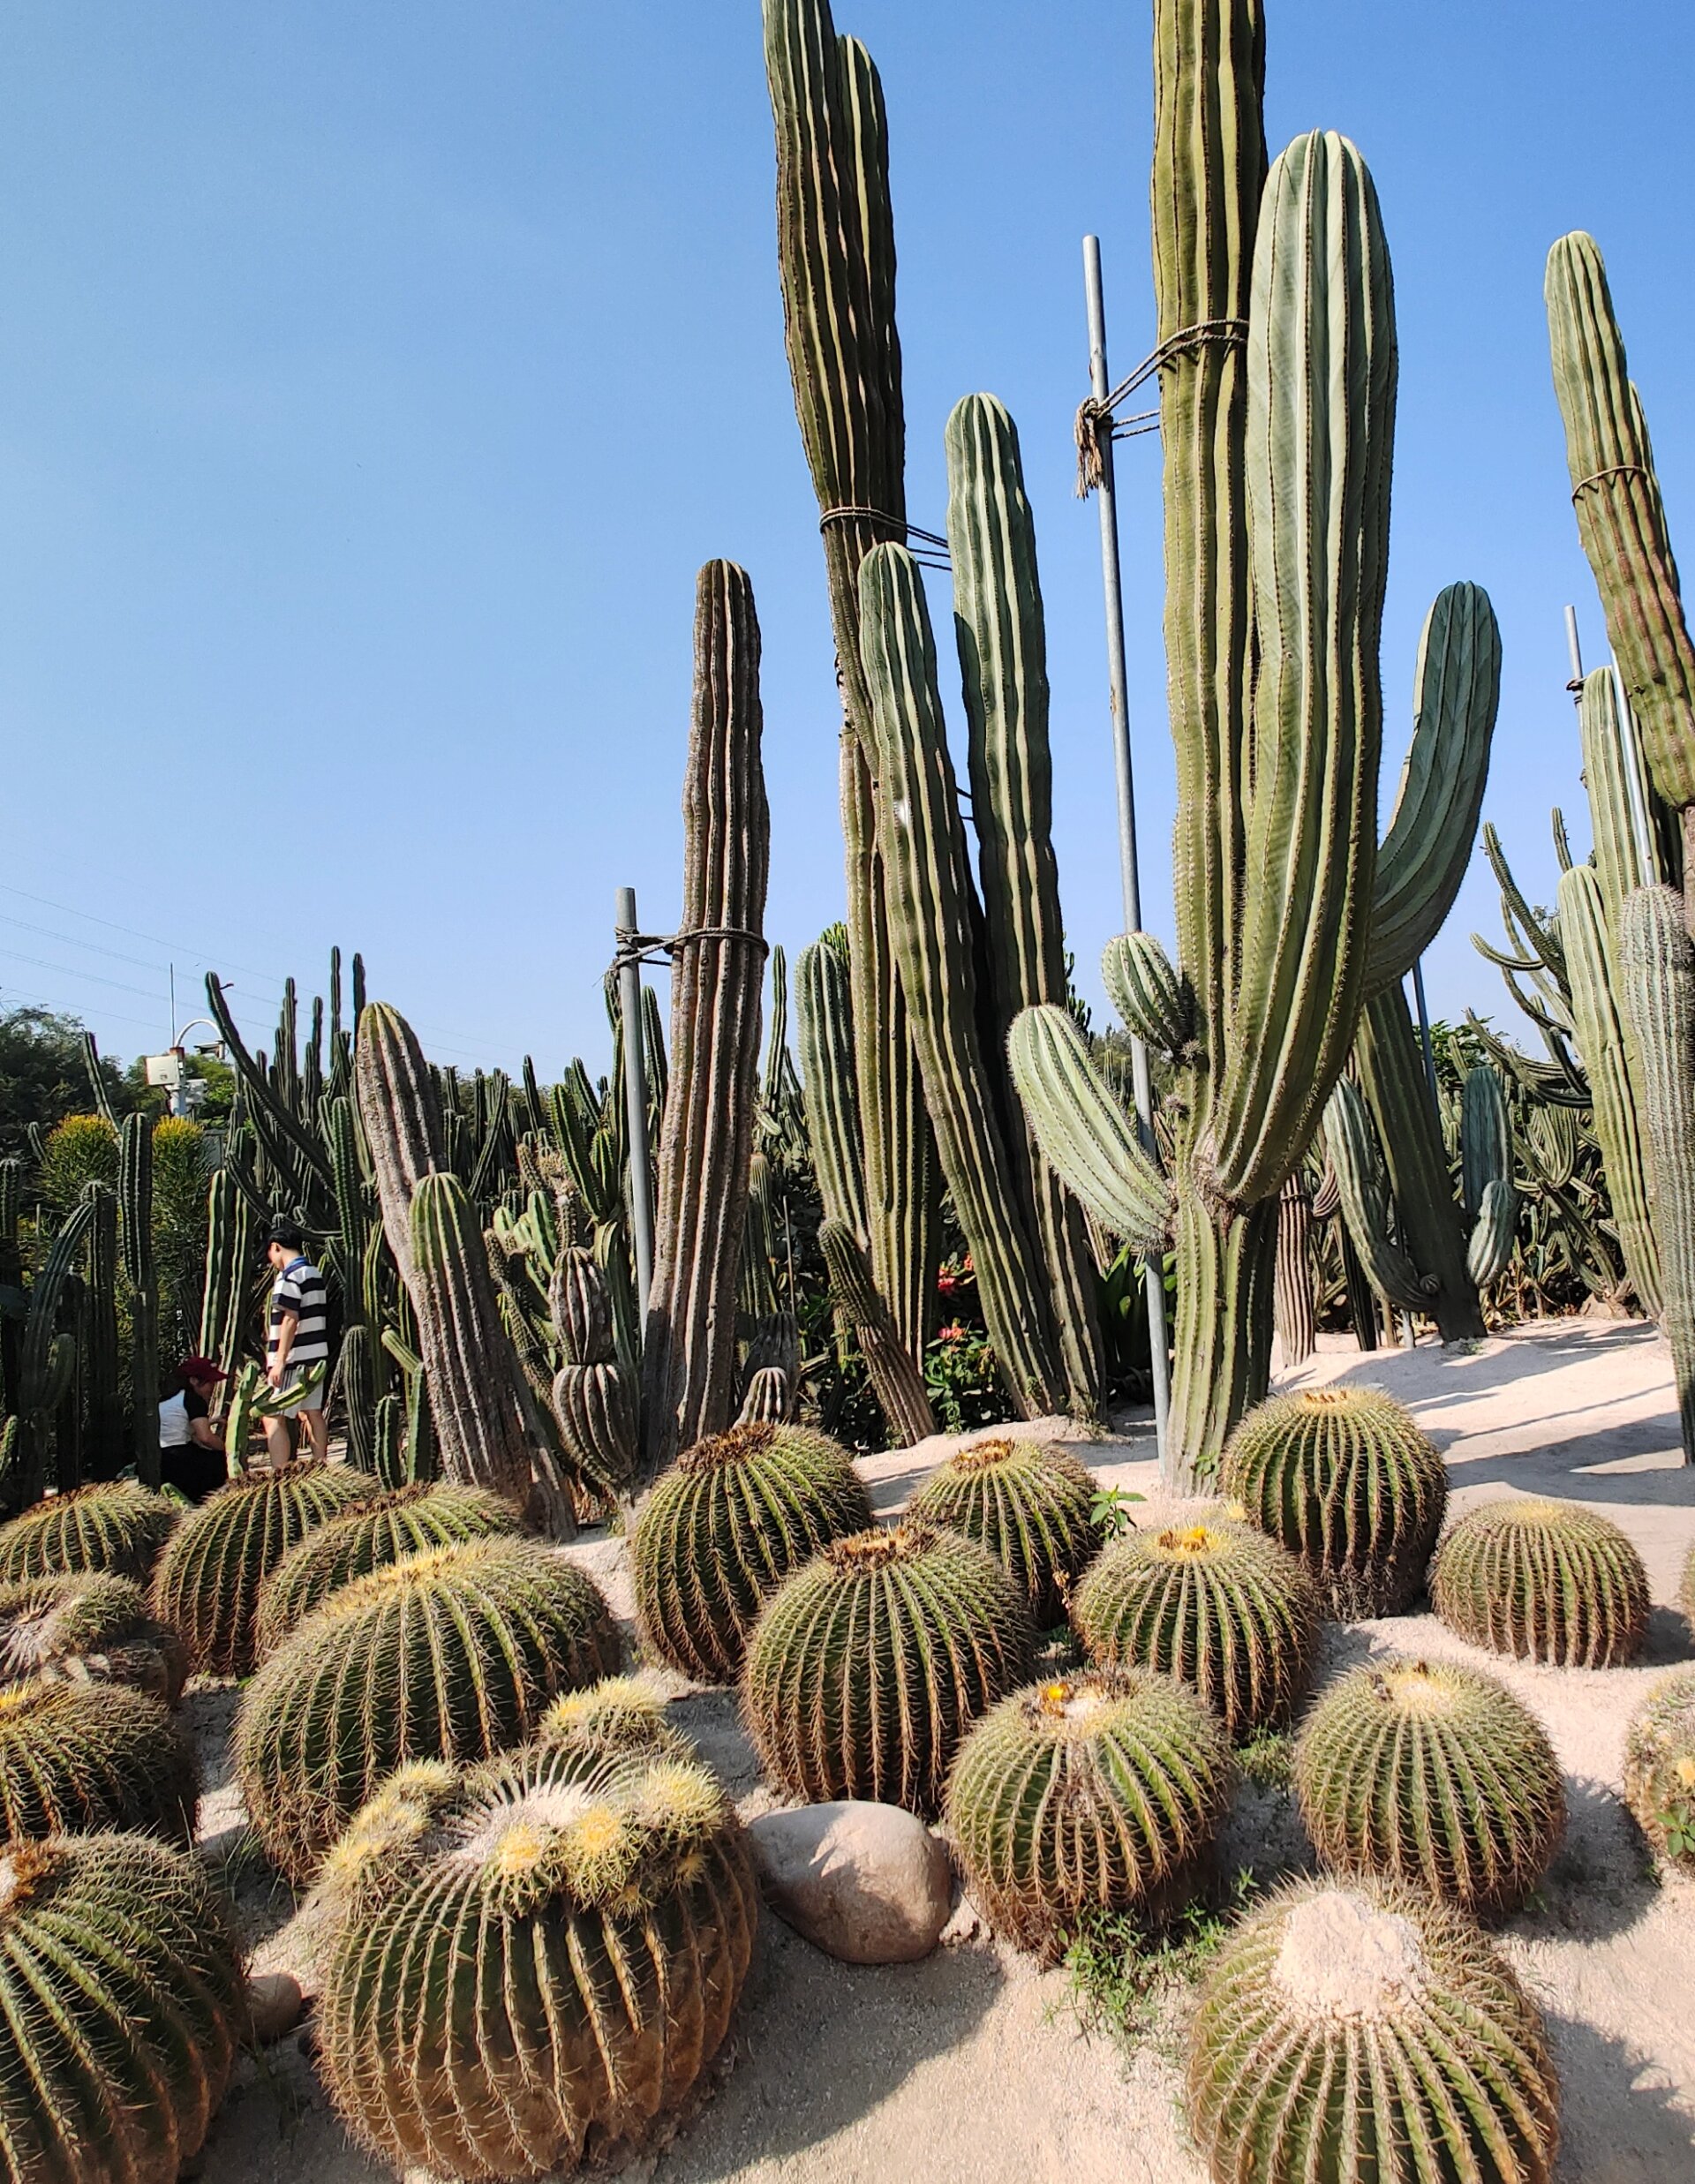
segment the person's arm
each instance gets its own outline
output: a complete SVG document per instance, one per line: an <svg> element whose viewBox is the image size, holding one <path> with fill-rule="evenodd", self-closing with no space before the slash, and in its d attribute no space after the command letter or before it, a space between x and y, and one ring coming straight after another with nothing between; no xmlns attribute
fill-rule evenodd
<svg viewBox="0 0 1695 2184"><path fill-rule="evenodd" d="M214 1425L209 1418L202 1417L190 1420L191 1437L196 1446L222 1451L224 1444L221 1429Z"/></svg>

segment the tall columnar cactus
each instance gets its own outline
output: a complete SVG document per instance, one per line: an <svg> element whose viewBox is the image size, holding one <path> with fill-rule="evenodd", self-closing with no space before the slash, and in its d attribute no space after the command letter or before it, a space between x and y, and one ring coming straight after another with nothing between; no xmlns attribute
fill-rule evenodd
<svg viewBox="0 0 1695 2184"><path fill-rule="evenodd" d="M935 647L919 568L907 547L886 543L871 548L859 570L862 659L871 704L870 748L874 764L879 844L885 862L889 927L941 1164L972 1255L989 1334L1012 1397L1030 1418L1061 1409L1066 1397L1038 1252L1018 1177L1027 1172L1021 1148L1014 1165L979 1035L968 855L940 707Z"/></svg>
<svg viewBox="0 0 1695 2184"><path fill-rule="evenodd" d="M335 2105L356 2135L396 2166L438 2174L525 2177L574 2171L590 2144L625 2142L682 2103L725 2037L752 1957L759 1893L734 1811L705 1770L665 1754L600 1760L567 1749L538 1746L460 1777L442 1767L407 1769L366 1810L334 1856L319 1899L327 1932L318 2026L320 2058Z"/></svg>
<svg viewBox="0 0 1695 2184"><path fill-rule="evenodd" d="M1659 1246L1662 1292L1661 1323L1671 1350L1685 1463L1695 1463L1695 948L1684 923L1684 905L1669 887L1644 887L1626 899L1619 915L1616 944L1626 1016L1634 1032L1641 1073L1641 1125Z"/></svg>
<svg viewBox="0 0 1695 2184"><path fill-rule="evenodd" d="M228 1167L219 1166L208 1185L207 1261L199 1349L227 1373L233 1369L241 1354L244 1334L252 1302L253 1270L256 1259L253 1210Z"/></svg>
<svg viewBox="0 0 1695 2184"><path fill-rule="evenodd" d="M1313 1581L1294 1556L1246 1525L1210 1515L1199 1521L1131 1533L1105 1549L1076 1590L1072 1621L1090 1661L1104 1667L1141 1667L1173 1675L1194 1686L1234 1737L1287 1721L1311 1682L1318 1632L1319 1600Z"/></svg>
<svg viewBox="0 0 1695 2184"><path fill-rule="evenodd" d="M949 1766L971 1721L1028 1677L1034 1634L1025 1601L1000 1565L983 1549L953 1533L908 1523L831 1542L771 1599L750 1639L742 1681L742 1714L769 1779L795 1796L813 1803L842 1797L900 1804L927 1817L938 1811Z"/></svg>
<svg viewBox="0 0 1695 2184"><path fill-rule="evenodd" d="M1388 1658L1367 1661L1323 1691L1301 1728L1294 1755L1293 1781L1302 1819L1324 1864L1342 1873L1378 1873L1477 1913L1510 1913L1538 1886L1558 1846L1565 1821L1563 1774L1546 1732L1530 1710L1495 1678L1454 1664Z"/></svg>
<svg viewBox="0 0 1695 2184"><path fill-rule="evenodd" d="M255 1628L260 1586L272 1570L309 1532L365 1495L367 1486L360 1475L340 1466L309 1463L231 1482L188 1515L170 1536L153 1576L152 1605L161 1620L177 1628L185 1641L193 1669L207 1674L239 1677L251 1674L255 1661Z"/></svg>
<svg viewBox="0 0 1695 2184"><path fill-rule="evenodd" d="M1018 1013L1028 1005L1067 1001L1068 983L1057 866L1051 839L1051 777L1045 633L1032 516L1024 486L1017 432L1004 405L989 395L971 395L956 404L945 428L949 496L946 523L953 588L954 623L968 728L968 754L990 1013L996 1032L993 1073L1000 1089L1014 1174L1046 1275L1067 1409L1088 1416L1101 1401L1104 1367L1096 1299L1098 1281L1082 1212L1027 1131L1004 1074L1005 1040Z"/></svg>
<svg viewBox="0 0 1695 2184"><path fill-rule="evenodd" d="M945 1814L972 1894L998 1932L1046 1955L1089 1913L1129 1914L1144 1920L1171 1913L1195 1886L1228 1804L1233 1774L1228 1743L1218 1722L1187 1688L1164 1675L1134 1670L1088 1673L1025 1688L1002 1701L967 1736L949 1779Z"/></svg>
<svg viewBox="0 0 1695 2184"><path fill-rule="evenodd" d="M1268 1900L1231 1936L1207 1980L1190 2033L1187 2073L1190 2125L1214 2180L1253 2179L1255 2184L1302 2184L1317 2176L1346 2184L1445 2184L1460 2176L1494 2184L1551 2184L1558 2146L1559 2090L1539 2015L1504 1961L1465 1914L1391 1884L1358 1879L1343 1886L1299 1881Z"/></svg>
<svg viewBox="0 0 1695 2184"><path fill-rule="evenodd" d="M527 1741L560 1691L591 1683L618 1667L619 1642L607 1605L591 1579L564 1558L531 1541L491 1537L418 1552L337 1590L274 1652L244 1694L234 1737L236 1761L249 1817L273 1859L295 1880L307 1878L351 1817L396 1767L418 1760L473 1761Z"/></svg>
<svg viewBox="0 0 1695 2184"><path fill-rule="evenodd" d="M445 1484L410 1486L355 1503L316 1528L286 1554L260 1586L256 1628L258 1653L267 1656L309 1615L340 1587L416 1552L471 1540L513 1534L519 1529L519 1513L505 1500L483 1489Z"/></svg>
<svg viewBox="0 0 1695 2184"><path fill-rule="evenodd" d="M124 1266L131 1291L132 1444L137 1477L144 1486L155 1488L160 1484L158 1299L153 1242L153 1118L141 1110L126 1116L120 1129L118 1183Z"/></svg>
<svg viewBox="0 0 1695 2184"><path fill-rule="evenodd" d="M560 1246L549 1285L549 1303L555 1342L562 1362L552 1382L552 1403L566 1451L589 1482L604 1494L616 1495L629 1488L638 1461L639 1393L637 1378L616 1356L614 1309L608 1284L594 1254L584 1247L566 1244Z"/></svg>
<svg viewBox="0 0 1695 2184"><path fill-rule="evenodd" d="M198 1764L192 1742L159 1702L124 1685L34 1680L0 1690L0 1821L10 1841L109 1831L154 1834L187 1846L192 1841L199 1799Z"/></svg>
<svg viewBox="0 0 1695 2184"><path fill-rule="evenodd" d="M186 1653L177 1633L149 1615L142 1587L127 1578L87 1571L38 1576L0 1584L0 1683L32 1677L62 1682L123 1683L172 1706L179 1699L187 1672Z"/></svg>
<svg viewBox="0 0 1695 2184"><path fill-rule="evenodd" d="M61 1224L31 1284L16 1370L7 1393L13 1407L18 1457L6 1484L11 1495L31 1503L46 1489L49 1457L56 1450L56 1413L72 1387L78 1358L77 1337L67 1320L75 1269L95 1219L96 1203L85 1196ZM75 1487L75 1474L58 1482Z"/></svg>
<svg viewBox="0 0 1695 2184"><path fill-rule="evenodd" d="M1161 0L1156 11L1154 225L1165 493L1169 710L1179 763L1176 867L1179 972L1194 1000L1194 1058L1182 1075L1174 1172L1179 1299L1170 1451L1180 1476L1211 1465L1232 1425L1267 1385L1277 1193L1304 1155L1346 1054L1367 988L1382 709L1377 659L1385 569L1396 365L1390 275L1371 181L1354 147L1332 134L1299 138L1266 172L1262 114L1263 31L1257 0ZM1018 1073L1013 1071L1043 1149L1076 1188L1063 1148L1073 1136L1051 1095ZM1085 1098L1072 1070L1056 1088L1072 1110Z"/></svg>
<svg viewBox="0 0 1695 2184"><path fill-rule="evenodd" d="M109 1834L8 1846L0 1854L0 2013L5 2023L8 2067L0 2076L0 2134L9 2175L24 2184L72 2178L79 2184L172 2184L200 2150L223 2096L248 2020L240 1953L231 1911L199 1862L146 1836Z"/></svg>
<svg viewBox="0 0 1695 2184"><path fill-rule="evenodd" d="M1417 1600L1449 1497L1446 1467L1438 1450L1404 1407L1377 1389L1338 1386L1274 1396L1247 1416L1226 1445L1220 1472L1221 1489L1243 1506L1250 1520L1307 1563L1330 1612L1345 1620L1404 1613Z"/></svg>
<svg viewBox="0 0 1695 2184"><path fill-rule="evenodd" d="M1065 1445L991 1437L965 1445L929 1477L911 1499L908 1514L922 1522L947 1526L983 1547L1000 1562L1027 1598L1038 1631L1062 1621L1070 1586L1098 1551L1102 1536L1091 1513L1097 1482L1087 1466Z"/></svg>
<svg viewBox="0 0 1695 2184"><path fill-rule="evenodd" d="M758 627L750 579L737 566L719 560L701 569L697 591L693 719L683 796L685 857L679 951L673 975L669 1080L661 1140L654 1264L643 1353L644 1458L649 1477L670 1462L677 1450L730 1425L735 1407L737 1278L746 1209L758 1072L765 945L762 935L769 859L769 816L762 767Z"/></svg>
<svg viewBox="0 0 1695 2184"><path fill-rule="evenodd" d="M0 1581L11 1581L64 1572L84 1571L108 1572L145 1583L179 1518L180 1510L169 1500L132 1481L113 1480L45 1500L0 1529Z"/></svg>
<svg viewBox="0 0 1695 2184"><path fill-rule="evenodd" d="M760 1422L737 1425L687 1450L657 1485L642 1510L630 1550L637 1608L644 1637L672 1666L703 1683L730 1683L740 1670L749 1633L770 1594L827 1542L864 1531L873 1519L869 1495L845 1450L826 1436L799 1426Z"/></svg>
<svg viewBox="0 0 1695 2184"><path fill-rule="evenodd" d="M102 1182L86 1184L83 1195L94 1208L88 1232L86 1266L84 1333L79 1346L79 1374L85 1392L89 1465L98 1477L109 1477L126 1463L130 1442L122 1399L118 1304L118 1206L115 1192ZM61 1475L61 1490L70 1483Z"/></svg>
<svg viewBox="0 0 1695 2184"><path fill-rule="evenodd" d="M879 79L864 47L835 33L827 0L763 0L765 62L776 136L778 250L787 352L800 431L817 494L845 719L840 771L856 1072L863 1135L865 1199L872 1278L908 1352L919 1360L930 1327L936 1246L930 1133L890 937L875 818L870 703L861 661L858 571L876 542L905 538L905 437L899 339L894 319L895 253L888 180L886 119Z"/></svg>
<svg viewBox="0 0 1695 2184"><path fill-rule="evenodd" d="M1562 1667L1609 1668L1634 1660L1646 1638L1649 1610L1648 1582L1640 1555L1619 1525L1579 1504L1515 1497L1472 1509L1453 1524L1442 1541L1431 1571L1431 1597L1437 1614L1458 1635L1496 1652Z"/></svg>

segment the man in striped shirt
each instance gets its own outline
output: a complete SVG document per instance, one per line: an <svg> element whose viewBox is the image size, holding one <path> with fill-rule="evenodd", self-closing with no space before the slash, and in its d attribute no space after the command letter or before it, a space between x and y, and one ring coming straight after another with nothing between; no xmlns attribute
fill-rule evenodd
<svg viewBox="0 0 1695 2184"><path fill-rule="evenodd" d="M298 1416L302 1420L313 1456L322 1459L328 1453L327 1418L324 1407L328 1358L327 1299L325 1277L306 1256L305 1234L296 1224L282 1220L271 1227L266 1254L275 1276L270 1295L267 1352L267 1380L275 1389L291 1386L321 1365L315 1389L266 1422L267 1442L273 1468L286 1466L293 1453L288 1420Z"/></svg>

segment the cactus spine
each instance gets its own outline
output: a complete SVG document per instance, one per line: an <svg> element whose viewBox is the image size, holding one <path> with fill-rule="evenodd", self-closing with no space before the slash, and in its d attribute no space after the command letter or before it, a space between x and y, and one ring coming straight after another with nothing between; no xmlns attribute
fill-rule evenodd
<svg viewBox="0 0 1695 2184"><path fill-rule="evenodd" d="M685 849L681 948L673 975L669 1079L660 1148L656 1249L643 1354L646 1471L652 1477L683 1447L728 1426L734 1414L736 1365L735 1294L746 1210L758 1073L765 946L762 936L769 856L769 817L760 754L759 634L751 587L743 570L720 560L699 571L696 607L694 712L683 799Z"/></svg>

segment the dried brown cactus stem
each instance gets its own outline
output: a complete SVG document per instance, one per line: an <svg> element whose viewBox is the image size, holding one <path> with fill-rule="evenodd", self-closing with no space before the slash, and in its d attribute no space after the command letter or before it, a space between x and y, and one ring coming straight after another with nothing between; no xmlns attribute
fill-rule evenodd
<svg viewBox="0 0 1695 2184"><path fill-rule="evenodd" d="M643 1358L646 1465L651 1475L684 1447L728 1426L734 1411L736 1378L736 1286L747 1202L759 1058L765 946L762 933L769 859L769 817L760 754L759 631L750 580L735 564L716 560L701 569L696 595L694 713L684 790L685 863L681 941L673 972L669 1079L660 1148L656 1253Z"/></svg>

